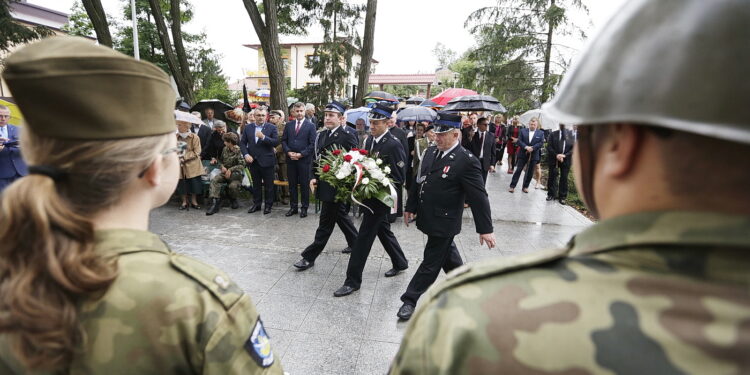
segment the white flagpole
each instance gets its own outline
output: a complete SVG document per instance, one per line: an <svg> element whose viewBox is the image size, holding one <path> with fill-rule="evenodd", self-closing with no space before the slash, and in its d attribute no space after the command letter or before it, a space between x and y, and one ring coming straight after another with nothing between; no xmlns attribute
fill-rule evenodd
<svg viewBox="0 0 750 375"><path fill-rule="evenodd" d="M133 26L132 24L133 34L133 41L134 55L135 59L140 60L139 51L139 46L138 35L137 24L136 11L135 0L131 0L131 15Z"/></svg>

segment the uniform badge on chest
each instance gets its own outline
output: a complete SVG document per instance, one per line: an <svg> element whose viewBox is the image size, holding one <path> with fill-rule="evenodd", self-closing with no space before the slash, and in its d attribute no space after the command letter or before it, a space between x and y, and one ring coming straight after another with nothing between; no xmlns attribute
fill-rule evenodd
<svg viewBox="0 0 750 375"><path fill-rule="evenodd" d="M450 168L450 166L448 165L444 167L443 171L442 178L447 178L447 173L449 172Z"/></svg>

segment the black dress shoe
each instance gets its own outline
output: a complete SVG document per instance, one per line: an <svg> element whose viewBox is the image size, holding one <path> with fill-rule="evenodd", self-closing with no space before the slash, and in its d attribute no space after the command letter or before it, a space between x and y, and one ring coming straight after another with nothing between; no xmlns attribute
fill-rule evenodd
<svg viewBox="0 0 750 375"><path fill-rule="evenodd" d="M397 317L403 320L409 320L413 314L415 309L415 307L409 304L403 304L399 310L398 309Z"/></svg>
<svg viewBox="0 0 750 375"><path fill-rule="evenodd" d="M263 212L264 216L265 214L269 214L271 211L271 207L267 206L266 206Z"/></svg>
<svg viewBox="0 0 750 375"><path fill-rule="evenodd" d="M289 217L294 215L298 213L298 209L295 207L291 208L290 209L285 215L287 217Z"/></svg>
<svg viewBox="0 0 750 375"><path fill-rule="evenodd" d="M346 254L350 254L352 252L352 248L351 247L347 247L341 251L343 252L341 253Z"/></svg>
<svg viewBox="0 0 750 375"><path fill-rule="evenodd" d="M349 295L350 294L359 289L360 288L355 288L345 285L335 291L333 295L336 297L340 297Z"/></svg>
<svg viewBox="0 0 750 375"><path fill-rule="evenodd" d="M304 208L304 207L300 209L300 218L304 218L307 217L307 208Z"/></svg>
<svg viewBox="0 0 750 375"><path fill-rule="evenodd" d="M561 205L565 205L567 204L565 199L560 199L559 202Z"/></svg>
<svg viewBox="0 0 750 375"><path fill-rule="evenodd" d="M314 264L314 262L310 262L303 258L294 264L294 268L295 267L301 270L305 270L311 268Z"/></svg>
<svg viewBox="0 0 750 375"><path fill-rule="evenodd" d="M393 268L385 272L384 276L387 277L393 277L397 275L401 272L405 270L406 269L401 269L401 270Z"/></svg>
<svg viewBox="0 0 750 375"><path fill-rule="evenodd" d="M249 213L253 213L259 211L261 207L260 206L260 205L253 204L249 209L247 212Z"/></svg>
<svg viewBox="0 0 750 375"><path fill-rule="evenodd" d="M546 201L551 201L555 199L555 198L551 196L547 196Z"/></svg>

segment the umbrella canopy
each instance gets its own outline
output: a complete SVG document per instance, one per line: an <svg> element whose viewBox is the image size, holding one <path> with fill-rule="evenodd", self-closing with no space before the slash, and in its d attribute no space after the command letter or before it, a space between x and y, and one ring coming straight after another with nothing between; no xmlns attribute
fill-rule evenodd
<svg viewBox="0 0 750 375"><path fill-rule="evenodd" d="M428 107L434 109L440 109L444 107L444 106L437 103L431 100L426 100L419 105L423 107Z"/></svg>
<svg viewBox="0 0 750 375"><path fill-rule="evenodd" d="M499 102L496 98L486 95L469 95L467 96L463 96L457 97L448 102L448 104L442 109L445 111L457 112L466 111L482 111L505 112L507 111Z"/></svg>
<svg viewBox="0 0 750 375"><path fill-rule="evenodd" d="M414 107L409 107L402 110L398 113L398 120L401 121L419 121L417 122L426 121L433 122L437 116L437 112L430 108L427 107L418 106Z"/></svg>
<svg viewBox="0 0 750 375"><path fill-rule="evenodd" d="M431 100L440 105L445 105L451 100L457 97L464 96L473 95L477 95L478 93L472 90L465 89L461 88L451 88L445 90L441 93L431 99Z"/></svg>
<svg viewBox="0 0 750 375"><path fill-rule="evenodd" d="M426 99L422 97L415 96L408 98L406 101L407 104L414 104L419 105L425 101Z"/></svg>
<svg viewBox="0 0 750 375"><path fill-rule="evenodd" d="M225 114L223 113L234 108L232 106L220 100L216 99L206 99L208 100L203 100L194 105L189 111L197 111L201 113L201 114L205 114L205 110L209 108L213 109L215 118L222 120L226 120Z"/></svg>
<svg viewBox="0 0 750 375"><path fill-rule="evenodd" d="M386 101L394 103L398 103L399 102L398 98L394 95L383 91L373 91L365 95L364 99L374 99L378 101Z"/></svg>
<svg viewBox="0 0 750 375"><path fill-rule="evenodd" d="M359 119L363 119L365 122L365 129L369 129L369 122L368 115L371 109L372 108L366 107L361 107L357 108L351 109L345 111L346 122L356 125L356 121Z"/></svg>
<svg viewBox="0 0 750 375"><path fill-rule="evenodd" d="M202 120L196 116L188 112L181 111L179 110L175 110L174 112L176 121L182 121L187 122L193 124L203 124Z"/></svg>
<svg viewBox="0 0 750 375"><path fill-rule="evenodd" d="M530 120L535 117L539 119L540 128L547 129L557 130L559 126L559 123L551 118L545 113L539 109L535 109L526 112L519 116L519 122L527 127Z"/></svg>

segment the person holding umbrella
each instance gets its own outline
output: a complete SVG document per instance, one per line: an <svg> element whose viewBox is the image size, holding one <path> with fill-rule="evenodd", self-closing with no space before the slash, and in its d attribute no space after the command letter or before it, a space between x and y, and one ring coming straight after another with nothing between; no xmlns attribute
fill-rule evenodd
<svg viewBox="0 0 750 375"><path fill-rule="evenodd" d="M190 120L196 116L179 111L175 111L177 127L177 132L176 136L178 141L186 143L187 148L184 155L180 159L180 178L177 187L177 194L181 196L182 202L179 208L181 210L185 210L191 207L195 209L201 209L197 201L197 196L203 193L203 185L201 180L204 170L202 166L200 157L201 151L200 137L189 130L191 123L201 122L197 118ZM188 196L190 196L190 204L188 207Z"/></svg>

